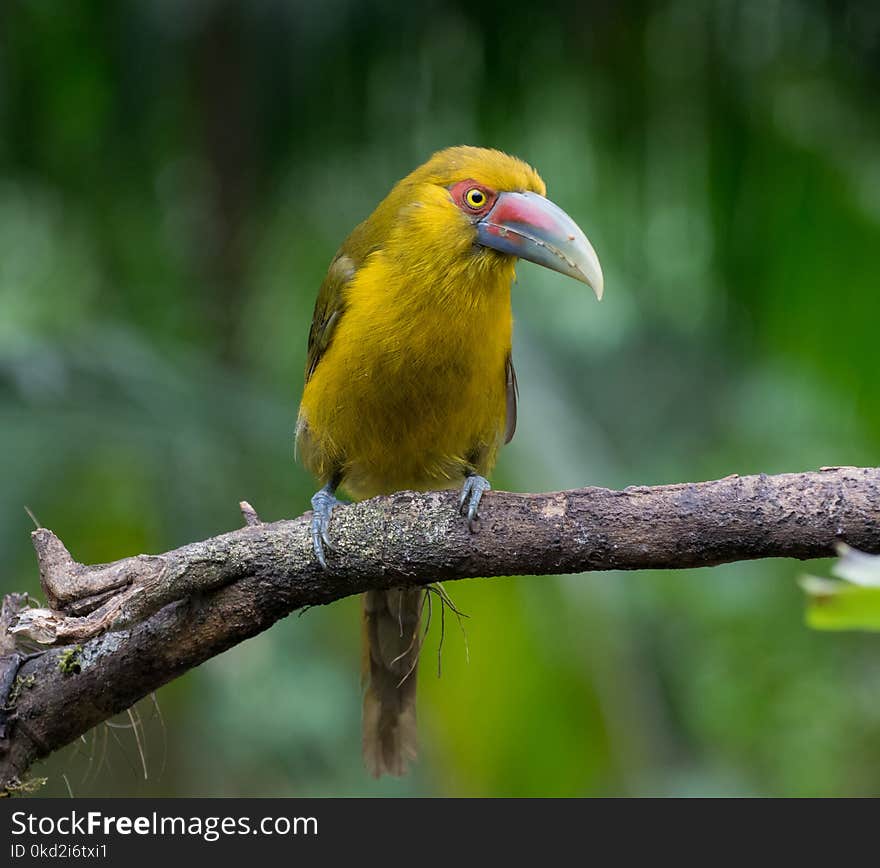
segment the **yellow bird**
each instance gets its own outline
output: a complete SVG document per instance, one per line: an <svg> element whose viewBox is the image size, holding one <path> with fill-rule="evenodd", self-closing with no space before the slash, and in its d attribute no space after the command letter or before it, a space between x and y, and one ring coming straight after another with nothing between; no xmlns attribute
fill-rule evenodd
<svg viewBox="0 0 880 868"><path fill-rule="evenodd" d="M460 505L472 528L500 447L514 436L518 392L511 355L512 321L510 294L517 257L532 261L588 284L601 299L604 278L595 251L577 224L545 195L545 185L535 170L522 161L495 150L463 146L442 150L398 183L365 221L358 225L336 253L318 295L309 337L305 384L295 435L302 460L323 486L313 497L312 538L317 559L326 567L325 547L333 553L328 530L339 486L356 500L398 491L462 487ZM364 645L363 754L370 773L403 775L417 748L415 694L424 590L411 588L367 592L363 604Z"/></svg>

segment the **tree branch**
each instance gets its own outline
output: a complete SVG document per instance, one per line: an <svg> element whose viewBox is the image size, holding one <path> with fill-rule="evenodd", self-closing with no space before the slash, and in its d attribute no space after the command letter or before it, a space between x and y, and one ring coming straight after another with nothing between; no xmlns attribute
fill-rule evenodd
<svg viewBox="0 0 880 868"><path fill-rule="evenodd" d="M97 567L77 564L54 533L41 527L32 534L48 609L28 609L21 594L6 597L0 627L0 683L8 689L0 716L0 790L16 791L29 766L198 664L264 630L299 607L328 603L366 590L474 577L709 566L731 561L770 557L813 558L833 555L835 542L842 540L863 551L880 553L880 468L824 468L818 472L772 476L731 477L711 482L613 490L591 488L547 494L490 493L484 498L481 532L472 535L458 516L454 492L402 493L340 508L333 514L330 570L323 571L312 556L309 513L292 520L264 524L249 503L240 504L246 527L156 556L140 555ZM52 646L43 655L27 657L19 650L28 643Z"/></svg>

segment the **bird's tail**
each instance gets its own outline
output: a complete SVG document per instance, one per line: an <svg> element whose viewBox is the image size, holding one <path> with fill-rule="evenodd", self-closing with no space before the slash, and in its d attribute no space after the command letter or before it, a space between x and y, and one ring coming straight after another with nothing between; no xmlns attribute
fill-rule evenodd
<svg viewBox="0 0 880 868"><path fill-rule="evenodd" d="M425 592L422 588L398 588L385 591L370 591L363 595L363 753L365 765L373 776L404 774L417 753L416 700L417 665L421 645L420 624Z"/></svg>

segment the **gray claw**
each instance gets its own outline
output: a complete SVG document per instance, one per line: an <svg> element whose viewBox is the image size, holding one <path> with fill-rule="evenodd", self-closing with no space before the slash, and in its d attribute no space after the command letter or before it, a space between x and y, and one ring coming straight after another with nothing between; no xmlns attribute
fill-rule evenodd
<svg viewBox="0 0 880 868"><path fill-rule="evenodd" d="M474 533L479 517L478 509L484 492L492 489L487 479L477 474L466 477L461 493L459 504L459 513L467 516L470 531Z"/></svg>
<svg viewBox="0 0 880 868"><path fill-rule="evenodd" d="M329 535L329 527L332 511L339 503L329 486L325 486L314 495L311 500L313 511L311 530L313 546L316 558L323 568L327 570L327 563L324 551L325 547L332 552L333 548Z"/></svg>

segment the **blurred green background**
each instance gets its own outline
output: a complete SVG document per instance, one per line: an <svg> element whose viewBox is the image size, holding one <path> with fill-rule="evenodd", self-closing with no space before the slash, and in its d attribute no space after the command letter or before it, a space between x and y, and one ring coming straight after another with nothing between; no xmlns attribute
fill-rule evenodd
<svg viewBox="0 0 880 868"><path fill-rule="evenodd" d="M160 551L237 527L243 497L267 519L300 514L314 485L293 459L292 436L314 295L335 248L397 180L439 148L462 142L502 148L536 165L555 200L579 221L602 257L606 300L557 275L523 263L514 292L520 426L496 473L495 486L521 490L689 481L740 473L796 471L834 464L876 464L880 440L880 114L880 8L874 2L441 2L129 0L72 3L5 0L0 11L0 589L39 592L25 503L86 563ZM457 625L447 622L442 678L436 678L436 632L426 650L420 684L421 761L411 777L372 782L360 766L357 601L350 600L289 619L173 683L140 705L144 764L126 715L34 770L49 777L48 795L880 795L880 637L813 633L804 628L798 563L767 561L702 570L462 582L447 587L468 618L469 664Z"/></svg>

